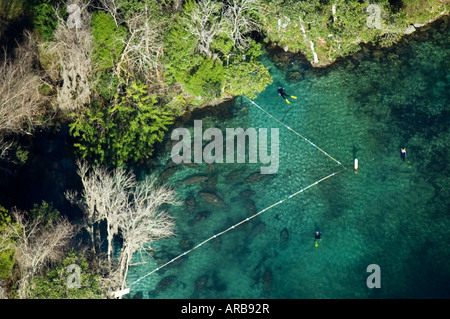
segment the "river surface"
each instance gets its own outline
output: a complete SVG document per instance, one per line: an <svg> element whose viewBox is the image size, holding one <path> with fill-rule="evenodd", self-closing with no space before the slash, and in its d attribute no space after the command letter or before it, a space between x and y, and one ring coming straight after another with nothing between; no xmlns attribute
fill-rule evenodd
<svg viewBox="0 0 450 319"><path fill-rule="evenodd" d="M131 293L124 298L450 298L449 179L450 26L441 20L429 30L415 33L391 49L366 49L323 70L312 69L301 57L294 57L278 51L268 52L261 60L269 69L275 81L253 101L342 163L348 169L316 185L274 207L184 256L173 263L136 283L137 279L212 236L328 175L341 169L340 165L243 98L209 111L194 112L189 120L179 125L193 131L193 121L202 119L203 129L218 128L225 134L226 128L279 128L279 166L277 174L257 176L262 163L230 163L175 165L169 156L172 145L169 132L152 165L136 172L139 177L149 174L173 186L184 205L166 208L176 219L176 236L153 243L153 256L135 254L134 262L147 262L130 267L129 278ZM15 183L15 187L23 186L16 196L29 201L52 200L50 193L77 186L72 157L56 150L59 164L46 172L36 169L32 178ZM381 288L368 288L366 281L370 274L366 268L372 264L379 265ZM283 86L286 92L297 97L288 104L277 93L277 86ZM56 201L56 207L70 209L61 196ZM318 229L323 238L315 246L314 233ZM403 160L399 154L402 147L407 149L407 157ZM360 165L356 174L352 168L355 157ZM223 202L218 205L211 202L214 194Z"/></svg>

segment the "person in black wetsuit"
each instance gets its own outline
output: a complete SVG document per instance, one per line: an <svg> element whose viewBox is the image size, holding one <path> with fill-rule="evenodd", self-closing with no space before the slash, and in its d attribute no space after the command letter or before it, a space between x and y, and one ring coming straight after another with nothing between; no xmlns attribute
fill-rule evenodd
<svg viewBox="0 0 450 319"><path fill-rule="evenodd" d="M406 148L401 148L401 157L404 161L405 159L407 154L406 153Z"/></svg>
<svg viewBox="0 0 450 319"><path fill-rule="evenodd" d="M322 234L318 231L316 231L315 234L315 239L317 240L321 239Z"/></svg>
<svg viewBox="0 0 450 319"><path fill-rule="evenodd" d="M289 99L288 101L287 97L290 97L294 99L298 99L297 98L296 96L289 95L285 93L284 88L280 87L278 87L278 92L281 97L289 104L290 104Z"/></svg>
<svg viewBox="0 0 450 319"><path fill-rule="evenodd" d="M279 95L285 99L288 99L286 98L290 96L291 95L287 95L284 91L284 88L280 87L278 87L278 91Z"/></svg>

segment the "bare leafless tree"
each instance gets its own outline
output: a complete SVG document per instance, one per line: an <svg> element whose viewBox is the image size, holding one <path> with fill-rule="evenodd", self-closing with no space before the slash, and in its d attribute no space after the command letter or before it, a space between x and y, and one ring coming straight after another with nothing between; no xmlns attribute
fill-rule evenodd
<svg viewBox="0 0 450 319"><path fill-rule="evenodd" d="M101 9L105 10L107 12L111 15L115 22L116 26L119 26L124 20L123 16L121 12L122 2L117 0L99 0L99 1L101 5Z"/></svg>
<svg viewBox="0 0 450 319"><path fill-rule="evenodd" d="M119 219L119 227L123 241L123 246L120 257L119 270L121 285L122 290L125 286L128 271L134 252L147 250L150 244L156 240L165 238L174 235L173 229L175 222L167 212L160 209L161 205L165 204L176 205L180 204L176 199L175 193L173 189L166 186L155 187L155 179L148 178L137 185L132 195L132 199L127 210L123 211Z"/></svg>
<svg viewBox="0 0 450 319"><path fill-rule="evenodd" d="M255 19L253 18L251 13L258 11L259 4L259 0L227 0L224 14L227 19L225 20L227 26L225 29L228 36L232 41L234 46L238 49L243 51L248 47L249 39L246 34L259 28L259 26Z"/></svg>
<svg viewBox="0 0 450 319"><path fill-rule="evenodd" d="M43 105L45 104L46 98L39 93L39 89L43 82L39 74L34 70L33 65L36 61L37 49L36 41L29 32L25 32L25 39L24 43L19 45L14 54L15 60L10 60L5 53L2 63L0 61L0 135L13 133L26 134L30 134L35 127L43 124L41 119L43 112Z"/></svg>
<svg viewBox="0 0 450 319"><path fill-rule="evenodd" d="M64 256L64 250L73 236L76 232L75 226L69 222L66 218L50 221L50 225L44 225L42 215L31 219L26 219L24 213L15 209L12 212L13 217L20 227L15 228L17 232L16 237L17 238L14 257L19 274L18 289L18 294L19 298L26 298L28 287L32 278L39 273L47 262L57 262L62 260Z"/></svg>
<svg viewBox="0 0 450 319"><path fill-rule="evenodd" d="M217 2L209 0L201 0L197 3L193 2L190 10L185 11L183 15L180 19L181 24L184 29L189 32L190 36L193 36L197 40L196 48L199 52L210 58L217 58L217 56L213 54L210 47L215 37L225 31L226 23L224 18L220 13L222 9L222 5Z"/></svg>
<svg viewBox="0 0 450 319"><path fill-rule="evenodd" d="M79 0L80 14L80 27L74 27L70 25L58 15L57 27L54 33L54 41L42 44L42 52L50 62L46 69L49 75L55 83L61 83L61 85L56 85L57 93L55 108L67 111L71 111L77 109L90 102L90 78L92 71L91 55L92 49L92 36L89 28L90 22L90 14L87 9L90 3Z"/></svg>
<svg viewBox="0 0 450 319"><path fill-rule="evenodd" d="M111 271L109 276L107 285L116 289L124 285L132 256L136 251L141 250L155 240L167 237L172 235L174 222L167 212L159 210L162 204L169 204L176 205L180 203L176 201L174 192L171 188L164 186L155 187L155 180L146 179L139 183L132 172L127 173L122 169L115 169L110 172L105 168L96 166L90 169L85 162L78 161L78 170L83 186L83 191L80 198L76 200L77 194L66 192L66 197L72 202L78 203L87 217L85 222L90 223L106 220L108 249L107 254ZM116 268L113 264L112 255L113 239L120 233L123 243L121 252Z"/></svg>
<svg viewBox="0 0 450 319"><path fill-rule="evenodd" d="M110 262L113 250L113 242L114 236L118 234L118 219L120 212L128 208L128 190L136 185L134 174L130 173L126 173L122 168L114 169L110 174L106 168L98 166L94 167L89 172L89 167L87 163L82 161L77 161L78 169L78 173L81 178L83 188L81 199L77 199L76 193L70 192L66 192L66 198L73 203L77 203L83 211L85 215L85 225L94 245L93 227L95 223L105 219L107 226L107 257Z"/></svg>
<svg viewBox="0 0 450 319"><path fill-rule="evenodd" d="M155 75L158 80L161 68L159 64L159 59L163 52L163 43L162 39L163 23L154 18L151 10L146 4L143 11L133 13L125 18L125 22L127 26L129 35L126 39L117 39L124 43L124 49L118 62L116 68L116 75L121 76L123 72L127 75L136 75L141 77L141 79L146 80L153 78Z"/></svg>
<svg viewBox="0 0 450 319"><path fill-rule="evenodd" d="M0 136L0 159L5 158L7 155L10 148L12 147L13 143L12 141L5 141L3 137Z"/></svg>
<svg viewBox="0 0 450 319"><path fill-rule="evenodd" d="M81 195L81 198L78 197L78 191L66 191L65 194L66 199L73 204L77 205L83 212L83 217L84 225L91 239L92 249L95 254L96 250L94 231L94 225L101 219L96 209L96 201L98 192L87 192L86 189L90 189L95 188L92 184L92 180L87 178L87 174L89 167L86 162L83 162L77 159L77 164L78 168L77 172L81 179L84 186L84 189Z"/></svg>

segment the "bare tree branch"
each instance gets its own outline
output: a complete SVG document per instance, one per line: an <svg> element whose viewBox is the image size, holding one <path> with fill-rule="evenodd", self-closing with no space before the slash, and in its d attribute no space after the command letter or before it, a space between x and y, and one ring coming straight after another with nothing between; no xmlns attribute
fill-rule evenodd
<svg viewBox="0 0 450 319"><path fill-rule="evenodd" d="M183 16L180 19L182 27L197 39L196 49L201 53L210 58L218 58L214 57L210 47L215 37L224 31L225 26L225 22L223 18L220 14L221 8L221 4L210 0L200 0L197 4L193 4L191 10L185 11Z"/></svg>
<svg viewBox="0 0 450 319"><path fill-rule="evenodd" d="M259 27L258 23L252 18L251 13L257 11L259 6L259 0L227 0L224 14L227 18L225 31L228 37L232 40L234 47L240 50L244 50L248 47L249 39L244 35L247 33L258 29Z"/></svg>
<svg viewBox="0 0 450 319"><path fill-rule="evenodd" d="M66 192L66 198L73 203L77 204L83 210L85 226L91 237L94 249L95 245L93 231L93 226L97 221L106 220L107 224L107 237L108 245L107 252L108 260L111 261L111 255L113 251L113 238L118 232L117 220L119 212L127 208L128 202L128 190L134 186L136 182L133 173L127 173L121 169L114 169L110 175L107 169L99 166L95 167L89 173L89 167L87 163L82 161L77 161L78 169L78 174L81 178L83 186L83 191L81 195L81 199L77 199L75 193L71 192Z"/></svg>
<svg viewBox="0 0 450 319"><path fill-rule="evenodd" d="M121 6L121 2L116 0L99 0L102 9L103 9L111 15L115 22L117 28L124 20L123 17L120 11Z"/></svg>
<svg viewBox="0 0 450 319"><path fill-rule="evenodd" d="M39 93L39 88L43 83L39 75L33 69L33 64L36 59L37 48L36 43L30 33L25 32L26 40L24 44L19 46L15 53L15 60L11 61L5 56L2 62L0 62L0 134L17 133L21 133L30 134L34 127L43 124L39 119L42 115L42 109L45 102L46 98Z"/></svg>
<svg viewBox="0 0 450 319"><path fill-rule="evenodd" d="M130 74L135 74L146 80L155 76L159 79L161 67L159 64L159 59L163 52L163 43L161 35L163 28L163 24L152 17L152 13L146 4L144 11L134 13L126 18L125 22L128 28L129 35L127 39L117 39L124 43L124 48L116 68L116 73L119 77L124 70L128 76Z"/></svg>
<svg viewBox="0 0 450 319"><path fill-rule="evenodd" d="M137 251L141 251L154 241L174 235L173 229L175 222L171 216L166 212L160 210L161 205L165 204L176 205L181 205L175 198L175 193L173 189L165 186L155 187L155 181L147 178L136 187L133 194L133 200L129 208L120 215L119 222L119 226L123 240L123 246L120 260L121 290L125 287L128 270L133 254Z"/></svg>
<svg viewBox="0 0 450 319"><path fill-rule="evenodd" d="M180 205L176 199L174 190L165 186L156 187L155 180L147 179L141 182L137 182L132 172L127 173L121 169L115 169L110 172L105 168L97 167L89 169L86 163L78 161L77 164L79 168L78 173L82 179L83 191L81 195L81 206L86 215L86 223L92 223L102 220L106 220L108 248L107 250L108 260L112 266L112 250L114 236L121 235L123 243L118 263L118 267L114 269L107 284L116 285L111 289L116 289L124 286L128 270L133 254L144 249L155 240L173 235L174 221L166 211L160 211L161 204ZM66 192L66 197L73 202L76 194Z"/></svg>
<svg viewBox="0 0 450 319"><path fill-rule="evenodd" d="M7 156L8 150L12 147L13 143L13 141L7 142L6 143L2 137L0 137L0 159L5 158Z"/></svg>
<svg viewBox="0 0 450 319"><path fill-rule="evenodd" d="M19 298L26 298L27 289L31 280L42 268L46 262L52 262L61 261L64 256L64 248L68 245L69 241L76 232L75 227L65 218L61 218L56 221L52 221L48 227L44 227L41 216L31 219L26 219L23 213L17 210L13 210L12 213L15 220L20 226L21 231L17 233L18 240L16 244L14 257L19 271L20 277L18 291Z"/></svg>
<svg viewBox="0 0 450 319"><path fill-rule="evenodd" d="M77 109L90 102L90 83L89 79L92 71L91 59L92 45L92 36L89 29L90 19L90 15L87 9L89 2L85 2L79 1L82 19L80 28L72 28L58 15L58 24L54 34L54 41L50 43L46 43L42 45L43 53L50 57L50 64L47 69L50 77L56 82L61 81L61 85L56 86L57 90L57 95L55 108L68 111Z"/></svg>

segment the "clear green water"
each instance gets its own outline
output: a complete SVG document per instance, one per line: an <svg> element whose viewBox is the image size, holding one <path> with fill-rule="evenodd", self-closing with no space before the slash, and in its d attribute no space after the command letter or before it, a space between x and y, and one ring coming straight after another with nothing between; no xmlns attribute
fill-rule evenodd
<svg viewBox="0 0 450 319"><path fill-rule="evenodd" d="M449 143L450 29L446 23L438 23L433 30L415 35L393 49L381 51L366 50L325 70L319 71L307 68L301 59L290 60L286 65L275 65L271 56L264 57L262 62L270 68L275 82L254 101L344 163L348 170L321 183L203 246L169 266L133 285L129 298L450 298L449 181L448 150ZM183 127L192 128L193 119L203 119L203 128L250 127L280 127L280 165L278 173L271 177L252 183L245 182L246 177L259 170L260 164L215 164L213 170L203 163L195 167L182 166L166 181L178 191L180 199L195 198L195 207L188 210L186 206L168 208L177 220L176 237L155 243L155 258L144 258L148 263L132 267L129 276L131 282L216 233L221 231L252 214L251 202L239 194L245 190L255 191L250 199L258 211L338 169L337 164L284 128L245 100L237 99L233 105L213 115L206 113L194 115ZM369 289L366 285L368 264L379 264L381 271L381 289ZM198 193L206 188L223 198L225 206L221 208L203 201ZM288 105L275 93L279 85L298 98ZM197 174L208 175L208 182L189 185L180 183L186 178ZM159 175L170 161L170 153L165 151L157 158L161 167L152 174ZM313 234L318 229L324 234L318 248L314 246ZM404 162L400 157L400 147L407 147L408 156ZM359 158L359 170L356 175L353 170L353 157ZM297 71L302 74L297 82L286 80ZM193 221L199 212L211 213L199 221ZM288 240L280 235L284 228L288 230ZM165 150L171 150L169 141Z"/></svg>
<svg viewBox="0 0 450 319"><path fill-rule="evenodd" d="M450 29L448 21L435 23L427 32L414 34L401 44L389 50L365 50L324 70L313 70L300 58L286 59L284 54L267 54L263 59L275 81L254 101L342 162L348 170L321 183L271 209L133 285L129 298L450 298L450 222L449 133L450 77ZM129 277L130 283L211 236L339 169L338 165L246 101L238 98L234 104L194 114L182 127L192 128L194 119L203 119L203 128L267 128L278 127L280 131L280 166L277 174L255 182L245 182L246 178L260 169L261 164L215 164L213 170L204 163L194 167L174 166L179 169L170 175L170 140L164 144L153 165L137 173L170 176L165 180L175 188L181 200L189 199L194 205L167 208L177 221L175 237L154 243L154 257L143 256L146 263L131 267ZM1 202L27 209L44 199L76 220L82 216L63 197L64 190L80 188L66 128L57 134L44 133L37 139L28 164L15 176L1 179L0 192ZM368 289L366 267L377 263L381 270L381 289ZM198 193L203 190L215 192L226 204L220 208L204 201ZM288 104L279 97L275 89L280 85L299 98ZM181 182L188 177L200 174L208 176L206 182L188 185ZM314 246L313 234L318 229L324 234L318 248ZM400 157L400 147L407 147L408 157L404 162ZM353 173L353 160L359 158L359 172ZM141 256L136 253L135 262L141 261ZM241 196L247 190L248 198Z"/></svg>

